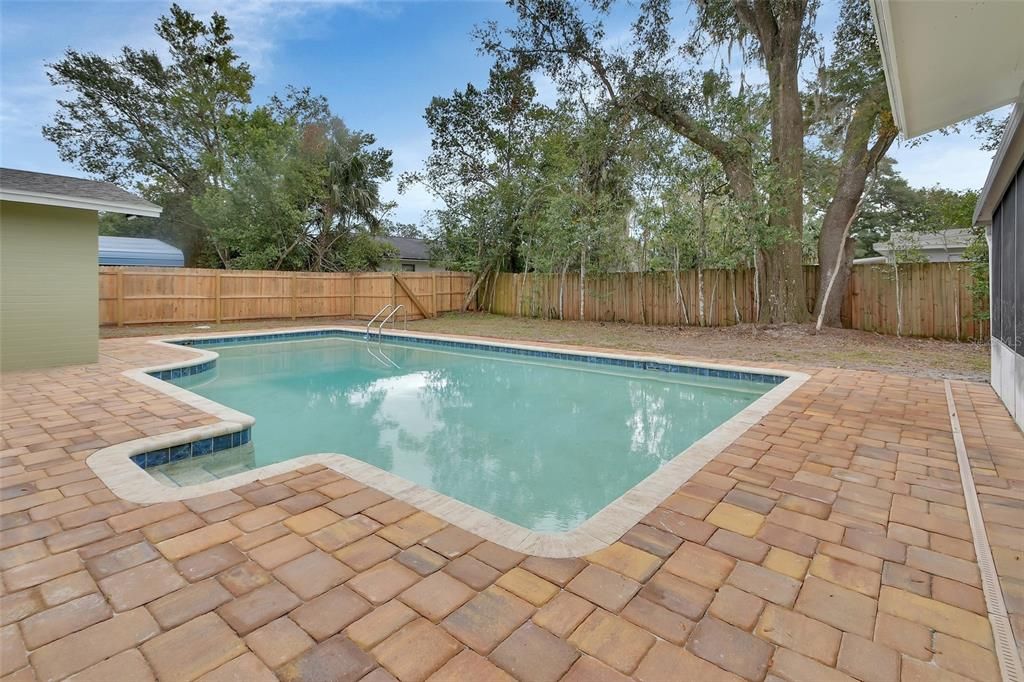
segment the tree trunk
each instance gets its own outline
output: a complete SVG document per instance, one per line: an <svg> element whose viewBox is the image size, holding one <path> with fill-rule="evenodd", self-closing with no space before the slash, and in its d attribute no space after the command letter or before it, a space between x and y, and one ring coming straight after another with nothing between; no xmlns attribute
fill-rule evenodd
<svg viewBox="0 0 1024 682"><path fill-rule="evenodd" d="M680 265L679 250L677 246L674 251L674 283L676 302L679 309L679 318L682 324L689 324L688 312L680 283Z"/></svg>
<svg viewBox="0 0 1024 682"><path fill-rule="evenodd" d="M698 322L699 326L704 327L706 326L705 301L703 269L699 264L697 268L698 290Z"/></svg>
<svg viewBox="0 0 1024 682"><path fill-rule="evenodd" d="M585 299L585 270L586 248L581 246L580 261L579 301L579 320L584 321Z"/></svg>
<svg viewBox="0 0 1024 682"><path fill-rule="evenodd" d="M699 300L698 319L700 327L707 326L704 280L704 265L706 261L707 243L707 203L708 193L703 181L699 187L698 198L698 235L697 258L698 296Z"/></svg>
<svg viewBox="0 0 1024 682"><path fill-rule="evenodd" d="M956 339L959 343L961 339L960 299L960 286L958 272L954 267L947 251L947 267L950 274L950 278L953 283L953 297L954 309L955 331Z"/></svg>
<svg viewBox="0 0 1024 682"><path fill-rule="evenodd" d="M767 316L770 323L802 322L809 318L802 265L803 191L802 165L804 146L803 113L799 90L799 36L802 15L795 16L784 17L779 20L777 53L768 61L768 67L772 105L771 139L772 157L776 171L775 186L770 194L769 209L769 230L777 241L765 254L765 274L769 289Z"/></svg>
<svg viewBox="0 0 1024 682"><path fill-rule="evenodd" d="M815 308L818 321L817 327L820 331L822 326L841 326L841 311L852 272L852 262L854 257L856 240L850 237L845 237L841 235L837 241L845 241L843 251L840 255L841 262L836 263L834 255L830 266L819 261L818 292ZM823 305L827 307L822 310Z"/></svg>
<svg viewBox="0 0 1024 682"><path fill-rule="evenodd" d="M639 291L641 324L645 326L647 325L646 313L645 288L645 273L642 271L638 273L639 285Z"/></svg>
<svg viewBox="0 0 1024 682"><path fill-rule="evenodd" d="M850 227L855 219L866 190L867 179L896 138L897 130L888 109L887 92L883 82L868 91L856 107L845 135L840 171L835 191L824 216L818 246L819 275L818 280L819 295L815 307L815 312L825 325L836 326L840 323L840 312L847 288L855 250L853 240L848 237ZM838 259L842 258L830 293L827 297L822 294L829 289L829 281ZM822 304L827 305L822 316ZM875 133L874 144L871 139Z"/></svg>
<svg viewBox="0 0 1024 682"><path fill-rule="evenodd" d="M839 243L836 247L837 253L824 279L819 276L819 292L816 304L817 314L816 330L820 331L825 321L826 316L831 311L835 310L835 316L838 320L843 300L840 296L844 294L852 265L853 256L855 248L855 240L850 237L850 231L859 214L864 201L866 189L862 189L857 202L854 208L848 217L842 232L837 239ZM833 292L842 273L842 293L838 296L833 296ZM818 269L823 270L826 266L821 262ZM824 289L821 289L821 282L824 282Z"/></svg>
<svg viewBox="0 0 1024 682"><path fill-rule="evenodd" d="M895 276L896 299L897 321L897 337L901 337L903 328L903 319L902 298L901 283L898 262L898 254L893 251L893 265Z"/></svg>
<svg viewBox="0 0 1024 682"><path fill-rule="evenodd" d="M761 302L761 283L762 271L760 265L760 255L755 245L753 252L753 300L754 308L752 321L756 323L760 321Z"/></svg>
<svg viewBox="0 0 1024 682"><path fill-rule="evenodd" d="M460 312L466 312L470 303L475 297L479 288L492 267L488 265L481 274L477 277L469 291L468 291L460 308Z"/></svg>
<svg viewBox="0 0 1024 682"><path fill-rule="evenodd" d="M716 297L719 280L717 272L710 293L710 305L712 314L709 318L709 326L714 326L714 312L716 304Z"/></svg>
<svg viewBox="0 0 1024 682"><path fill-rule="evenodd" d="M487 311L493 313L496 295L497 279L500 273L499 269L496 267L492 273L492 280L490 286L490 298Z"/></svg>
<svg viewBox="0 0 1024 682"><path fill-rule="evenodd" d="M832 218L837 219L841 216L831 216L833 202L826 214L819 239L818 252L819 256L818 295L815 304L815 313L821 318L824 325L835 326L839 325L841 308L848 286L855 250L856 240L840 230L836 230ZM835 277L834 282L829 283L834 273ZM826 306L822 315L822 305ZM835 262L838 256L840 263Z"/></svg>
<svg viewBox="0 0 1024 682"><path fill-rule="evenodd" d="M568 258L562 268L560 279L558 310L559 320L564 320L564 300L566 279L569 263Z"/></svg>
<svg viewBox="0 0 1024 682"><path fill-rule="evenodd" d="M790 237L786 237L784 243L777 244L770 250L763 251L766 293L764 310L766 321L771 324L807 321L809 314L807 306L806 288L803 279L802 255L799 242L794 243Z"/></svg>
<svg viewBox="0 0 1024 682"><path fill-rule="evenodd" d="M520 273L513 273L513 284L516 292L515 315L517 317L522 317L522 299L523 293L520 281Z"/></svg>
<svg viewBox="0 0 1024 682"><path fill-rule="evenodd" d="M731 271L732 286L731 290L734 315L736 324L738 324L742 321L737 301L736 282L736 271Z"/></svg>
<svg viewBox="0 0 1024 682"><path fill-rule="evenodd" d="M799 90L800 40L807 3L803 0L778 3L757 2L752 5L744 0L733 0L739 20L756 34L768 75L771 117L771 151L774 176L768 203L768 223L770 243L764 250L765 312L768 323L805 322L809 315L802 265L803 191L802 165L804 150L803 108Z"/></svg>

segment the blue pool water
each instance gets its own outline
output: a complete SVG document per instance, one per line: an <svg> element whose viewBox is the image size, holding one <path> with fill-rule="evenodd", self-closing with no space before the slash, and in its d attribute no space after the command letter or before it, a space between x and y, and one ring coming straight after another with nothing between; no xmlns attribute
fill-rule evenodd
<svg viewBox="0 0 1024 682"><path fill-rule="evenodd" d="M566 531L577 526L773 387L769 383L671 373L463 349L447 349L388 339L383 345L354 338L314 338L299 340L218 345L216 370L174 380L175 384L254 417L251 449L207 456L158 468L182 485L194 469L222 461L223 475L312 453L344 453L535 531Z"/></svg>

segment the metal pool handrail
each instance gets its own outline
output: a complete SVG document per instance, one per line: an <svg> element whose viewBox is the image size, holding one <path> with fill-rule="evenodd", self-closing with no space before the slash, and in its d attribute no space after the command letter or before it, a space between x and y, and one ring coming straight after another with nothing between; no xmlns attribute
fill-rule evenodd
<svg viewBox="0 0 1024 682"><path fill-rule="evenodd" d="M383 326L395 316L399 310L403 310L403 330L407 330L407 311L404 304L400 304L392 310L381 322L378 327L378 344L381 340ZM392 323L394 327L394 322L392 322Z"/></svg>
<svg viewBox="0 0 1024 682"><path fill-rule="evenodd" d="M366 336L368 339L372 324L383 314L393 307L393 304L389 303L381 308L373 317L368 323L366 329Z"/></svg>

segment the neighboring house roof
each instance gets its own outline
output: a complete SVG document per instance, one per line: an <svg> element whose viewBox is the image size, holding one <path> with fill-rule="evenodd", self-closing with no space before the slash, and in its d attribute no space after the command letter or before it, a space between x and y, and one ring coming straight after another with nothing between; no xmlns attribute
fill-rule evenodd
<svg viewBox="0 0 1024 682"><path fill-rule="evenodd" d="M394 237L388 237L383 240L399 250L399 260L407 260L430 261L428 240L417 238Z"/></svg>
<svg viewBox="0 0 1024 682"><path fill-rule="evenodd" d="M947 256L959 257L974 238L972 231L965 229L950 229L934 232L899 232L893 233L889 241L876 243L872 246L876 252L887 258L891 257L894 243L898 251L917 251L933 260L932 256L939 256L938 260L946 260Z"/></svg>
<svg viewBox="0 0 1024 682"><path fill-rule="evenodd" d="M103 236L99 236L99 265L123 265L146 266L180 267L184 265L183 251L156 239Z"/></svg>
<svg viewBox="0 0 1024 682"><path fill-rule="evenodd" d="M885 256L871 256L869 257L856 258L851 262L854 265L883 264L889 261Z"/></svg>
<svg viewBox="0 0 1024 682"><path fill-rule="evenodd" d="M158 217L162 211L161 207L122 189L111 183L0 167L0 199L17 202L66 207L153 217Z"/></svg>
<svg viewBox="0 0 1024 682"><path fill-rule="evenodd" d="M948 0L944 2L919 2L904 0L870 0L880 45L894 119L902 132L908 139L1014 102L1024 81L1024 41L1020 38L1024 19L1024 2L992 0Z"/></svg>

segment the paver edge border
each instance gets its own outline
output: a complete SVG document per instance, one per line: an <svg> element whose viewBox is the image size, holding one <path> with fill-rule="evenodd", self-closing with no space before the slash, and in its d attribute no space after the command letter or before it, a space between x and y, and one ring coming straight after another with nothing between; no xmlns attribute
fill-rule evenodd
<svg viewBox="0 0 1024 682"><path fill-rule="evenodd" d="M131 440L98 450L86 459L88 465L114 494L128 501L146 504L182 500L222 491L313 464L320 464L508 549L546 558L570 558L588 555L615 542L722 451L798 389L811 377L803 372L683 360L678 358L640 353L621 354L587 350L556 344L542 346L486 340L473 337L472 344L551 352L553 347L564 353L586 356L645 361L787 377L752 403L681 452L571 531L556 533L535 532L369 464L340 453L310 454L202 484L173 488L160 483L129 459L133 455L238 431L255 423L255 418L149 375L153 372L186 367L217 359L218 353L200 348L172 343L176 341L252 336L250 331L152 340L149 344L197 354L195 358L121 372L123 376L220 419L218 423ZM467 341L469 337L420 333L394 330L388 336L443 340ZM352 331L352 326L332 325L264 332L260 335L285 335L298 332L332 330Z"/></svg>
<svg viewBox="0 0 1024 682"><path fill-rule="evenodd" d="M962 487L986 604L986 608L995 644L995 652L1003 682L1024 682L1024 669L1011 627L985 526L982 512L961 427L950 380L944 379L944 386Z"/></svg>

